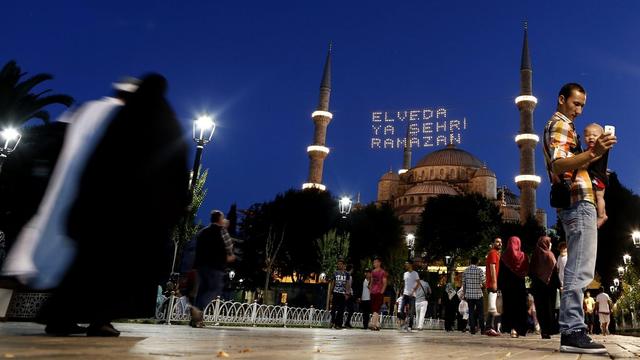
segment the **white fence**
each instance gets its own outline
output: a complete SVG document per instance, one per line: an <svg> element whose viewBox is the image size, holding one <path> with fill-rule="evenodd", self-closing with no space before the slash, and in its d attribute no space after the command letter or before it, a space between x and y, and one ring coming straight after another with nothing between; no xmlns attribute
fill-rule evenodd
<svg viewBox="0 0 640 360"><path fill-rule="evenodd" d="M204 311L204 321L212 325L276 326L315 327L329 327L331 320L330 311L311 308L290 307L286 305L260 305L256 302L250 303L242 303L222 300L218 298L208 305ZM190 306L184 297L179 298L171 296L168 298L162 297L158 299L158 307L156 313L156 318L170 325L172 321L190 321ZM424 320L423 329L444 329L444 321L439 319L429 319ZM396 316L383 315L381 321L381 327L388 329L397 328ZM363 313L354 313L351 319L351 326L358 328L362 327Z"/></svg>

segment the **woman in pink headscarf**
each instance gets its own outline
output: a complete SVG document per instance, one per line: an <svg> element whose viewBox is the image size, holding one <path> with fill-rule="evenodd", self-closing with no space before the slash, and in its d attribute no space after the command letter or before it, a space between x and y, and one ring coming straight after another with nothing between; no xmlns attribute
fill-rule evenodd
<svg viewBox="0 0 640 360"><path fill-rule="evenodd" d="M518 237L514 236L508 239L506 250L501 257L500 271L498 277L498 287L501 291L503 300L502 327L503 331L510 332L512 337L525 336L527 331L527 293L525 283L525 277L528 273L529 269L529 261L527 256L521 249L521 242Z"/></svg>
<svg viewBox="0 0 640 360"><path fill-rule="evenodd" d="M530 267L531 271L532 288L537 314L541 329L541 335L543 339L549 339L554 330L554 312L557 293L560 284L558 274L555 257L551 250L551 239L547 236L541 236L538 240L536 247L533 253Z"/></svg>

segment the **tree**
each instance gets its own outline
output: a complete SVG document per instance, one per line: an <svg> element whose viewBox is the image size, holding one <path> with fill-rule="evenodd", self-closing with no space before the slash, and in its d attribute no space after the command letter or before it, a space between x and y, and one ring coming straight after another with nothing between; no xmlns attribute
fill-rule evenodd
<svg viewBox="0 0 640 360"><path fill-rule="evenodd" d="M348 255L350 240L350 236L348 233L341 236L338 235L336 228L329 231L316 241L316 248L321 271L325 272L329 276L335 272L338 259L346 259Z"/></svg>
<svg viewBox="0 0 640 360"><path fill-rule="evenodd" d="M265 257L264 261L265 267L265 280L264 287L265 295L269 288L269 283L277 257L285 237L285 230L283 229L279 237L270 227L268 236L265 243Z"/></svg>
<svg viewBox="0 0 640 360"><path fill-rule="evenodd" d="M404 237L402 224L389 205L385 204L381 206L370 204L360 209L354 210L349 216L349 223L346 225L349 230L350 236L350 245L349 254L354 263L354 273L361 274L365 267L371 267L371 262L374 257L378 256L382 258L383 263L389 272L394 271L397 258L402 257L402 264L406 259L406 246L404 242ZM396 254L397 251L405 251L403 256Z"/></svg>
<svg viewBox="0 0 640 360"><path fill-rule="evenodd" d="M600 274L603 284L611 284L613 279L617 276L616 268L622 263L622 255L628 252L637 259L639 254L633 246L630 236L631 232L640 228L640 197L624 186L620 181L616 173L612 172L609 177L609 185L605 191L606 209L608 219L598 231L598 244L596 266L597 273Z"/></svg>
<svg viewBox="0 0 640 360"><path fill-rule="evenodd" d="M229 222L228 231L230 235L231 236L235 238L237 235L237 227L238 223L237 210L237 206L234 202L230 207L230 208L226 216L226 218Z"/></svg>
<svg viewBox="0 0 640 360"><path fill-rule="evenodd" d="M463 195L440 195L429 199L421 216L421 222L418 227L416 237L416 248L427 252L427 258L431 260L440 260L447 256L453 256L452 264L459 258L474 255L481 257L485 255L492 240L499 232L502 220L498 207L490 200L479 194L472 193Z"/></svg>
<svg viewBox="0 0 640 360"><path fill-rule="evenodd" d="M23 78L28 74L23 72L16 62L12 60L6 63L0 71L0 127L9 127L7 126L19 127L30 120L36 118L48 123L50 119L50 114L44 108L54 104L59 104L69 107L74 101L71 96L58 94L48 95L51 91L50 89L33 93L35 87L44 82L53 79L52 75L44 73L35 75L26 79Z"/></svg>
<svg viewBox="0 0 640 360"><path fill-rule="evenodd" d="M198 178L193 190L191 202L187 210L180 221L174 228L172 233L172 237L174 244L174 253L172 265L172 272L175 272L177 259L181 259L181 256L184 245L189 241L193 239L202 226L199 220L196 224L196 216L207 194L207 189L204 187L208 176L208 170L204 170Z"/></svg>

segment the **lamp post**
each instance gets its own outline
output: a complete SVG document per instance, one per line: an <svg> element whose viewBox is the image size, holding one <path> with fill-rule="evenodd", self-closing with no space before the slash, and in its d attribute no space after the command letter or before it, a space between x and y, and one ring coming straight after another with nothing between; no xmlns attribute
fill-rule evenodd
<svg viewBox="0 0 640 360"><path fill-rule="evenodd" d="M211 116L204 114L195 119L193 123L193 139L197 146L189 189L193 191L199 175L199 171L204 145L211 140L216 128L216 124Z"/></svg>
<svg viewBox="0 0 640 360"><path fill-rule="evenodd" d="M612 284L609 289L610 289L610 293L613 295L615 291L615 288Z"/></svg>
<svg viewBox="0 0 640 360"><path fill-rule="evenodd" d="M339 201L339 210L342 215L343 219L347 217L347 216L350 212L352 207L352 201L349 197L345 196L343 196Z"/></svg>
<svg viewBox="0 0 640 360"><path fill-rule="evenodd" d="M632 239L633 243L636 248L640 248L640 231L637 230L632 232Z"/></svg>
<svg viewBox="0 0 640 360"><path fill-rule="evenodd" d="M620 284L620 280L617 278L616 277L613 281L614 286L617 288Z"/></svg>
<svg viewBox="0 0 640 360"><path fill-rule="evenodd" d="M1 172L3 164L9 154L13 152L16 148L19 143L21 138L21 135L15 128L10 127L3 129L0 133L0 172Z"/></svg>
<svg viewBox="0 0 640 360"><path fill-rule="evenodd" d="M623 254L623 262L625 266L628 266L630 264L631 260L631 256L629 254L625 254L624 256Z"/></svg>
<svg viewBox="0 0 640 360"><path fill-rule="evenodd" d="M445 263L449 280L453 285L454 281L454 277L455 277L453 270L452 272L452 263L453 257L448 255L446 256L445 257Z"/></svg>
<svg viewBox="0 0 640 360"><path fill-rule="evenodd" d="M413 258L413 254L415 242L415 235L412 233L408 233L406 236L406 243L408 250L408 260L410 260Z"/></svg>

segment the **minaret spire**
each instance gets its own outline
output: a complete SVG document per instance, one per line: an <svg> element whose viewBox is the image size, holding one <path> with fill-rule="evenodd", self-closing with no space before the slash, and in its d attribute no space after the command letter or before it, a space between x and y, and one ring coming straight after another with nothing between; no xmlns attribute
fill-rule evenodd
<svg viewBox="0 0 640 360"><path fill-rule="evenodd" d="M516 176L515 180L521 193L520 200L520 219L521 223L526 222L528 218L536 216L537 207L536 204L536 190L541 180L539 176L535 175L535 148L540 138L535 133L533 122L533 113L537 103L537 98L533 96L532 87L532 69L528 43L528 24L525 20L524 25L524 35L521 62L520 75L520 95L515 100L520 113L520 130L516 138L516 142L519 148L520 154L520 175Z"/></svg>
<svg viewBox="0 0 640 360"><path fill-rule="evenodd" d="M403 156L403 165L401 169L400 169L398 173L401 174L406 173L411 167L411 159L412 153L411 146L410 125L408 121L407 123L407 127Z"/></svg>
<svg viewBox="0 0 640 360"><path fill-rule="evenodd" d="M324 160L329 155L329 149L326 145L326 132L333 115L329 110L329 106L331 87L331 70L332 48L332 43L329 44L320 86L319 103L316 111L312 112L312 118L314 122L314 136L313 145L308 146L307 151L310 161L309 172L307 182L303 184L302 189L315 188L323 191L327 188L322 183Z"/></svg>

